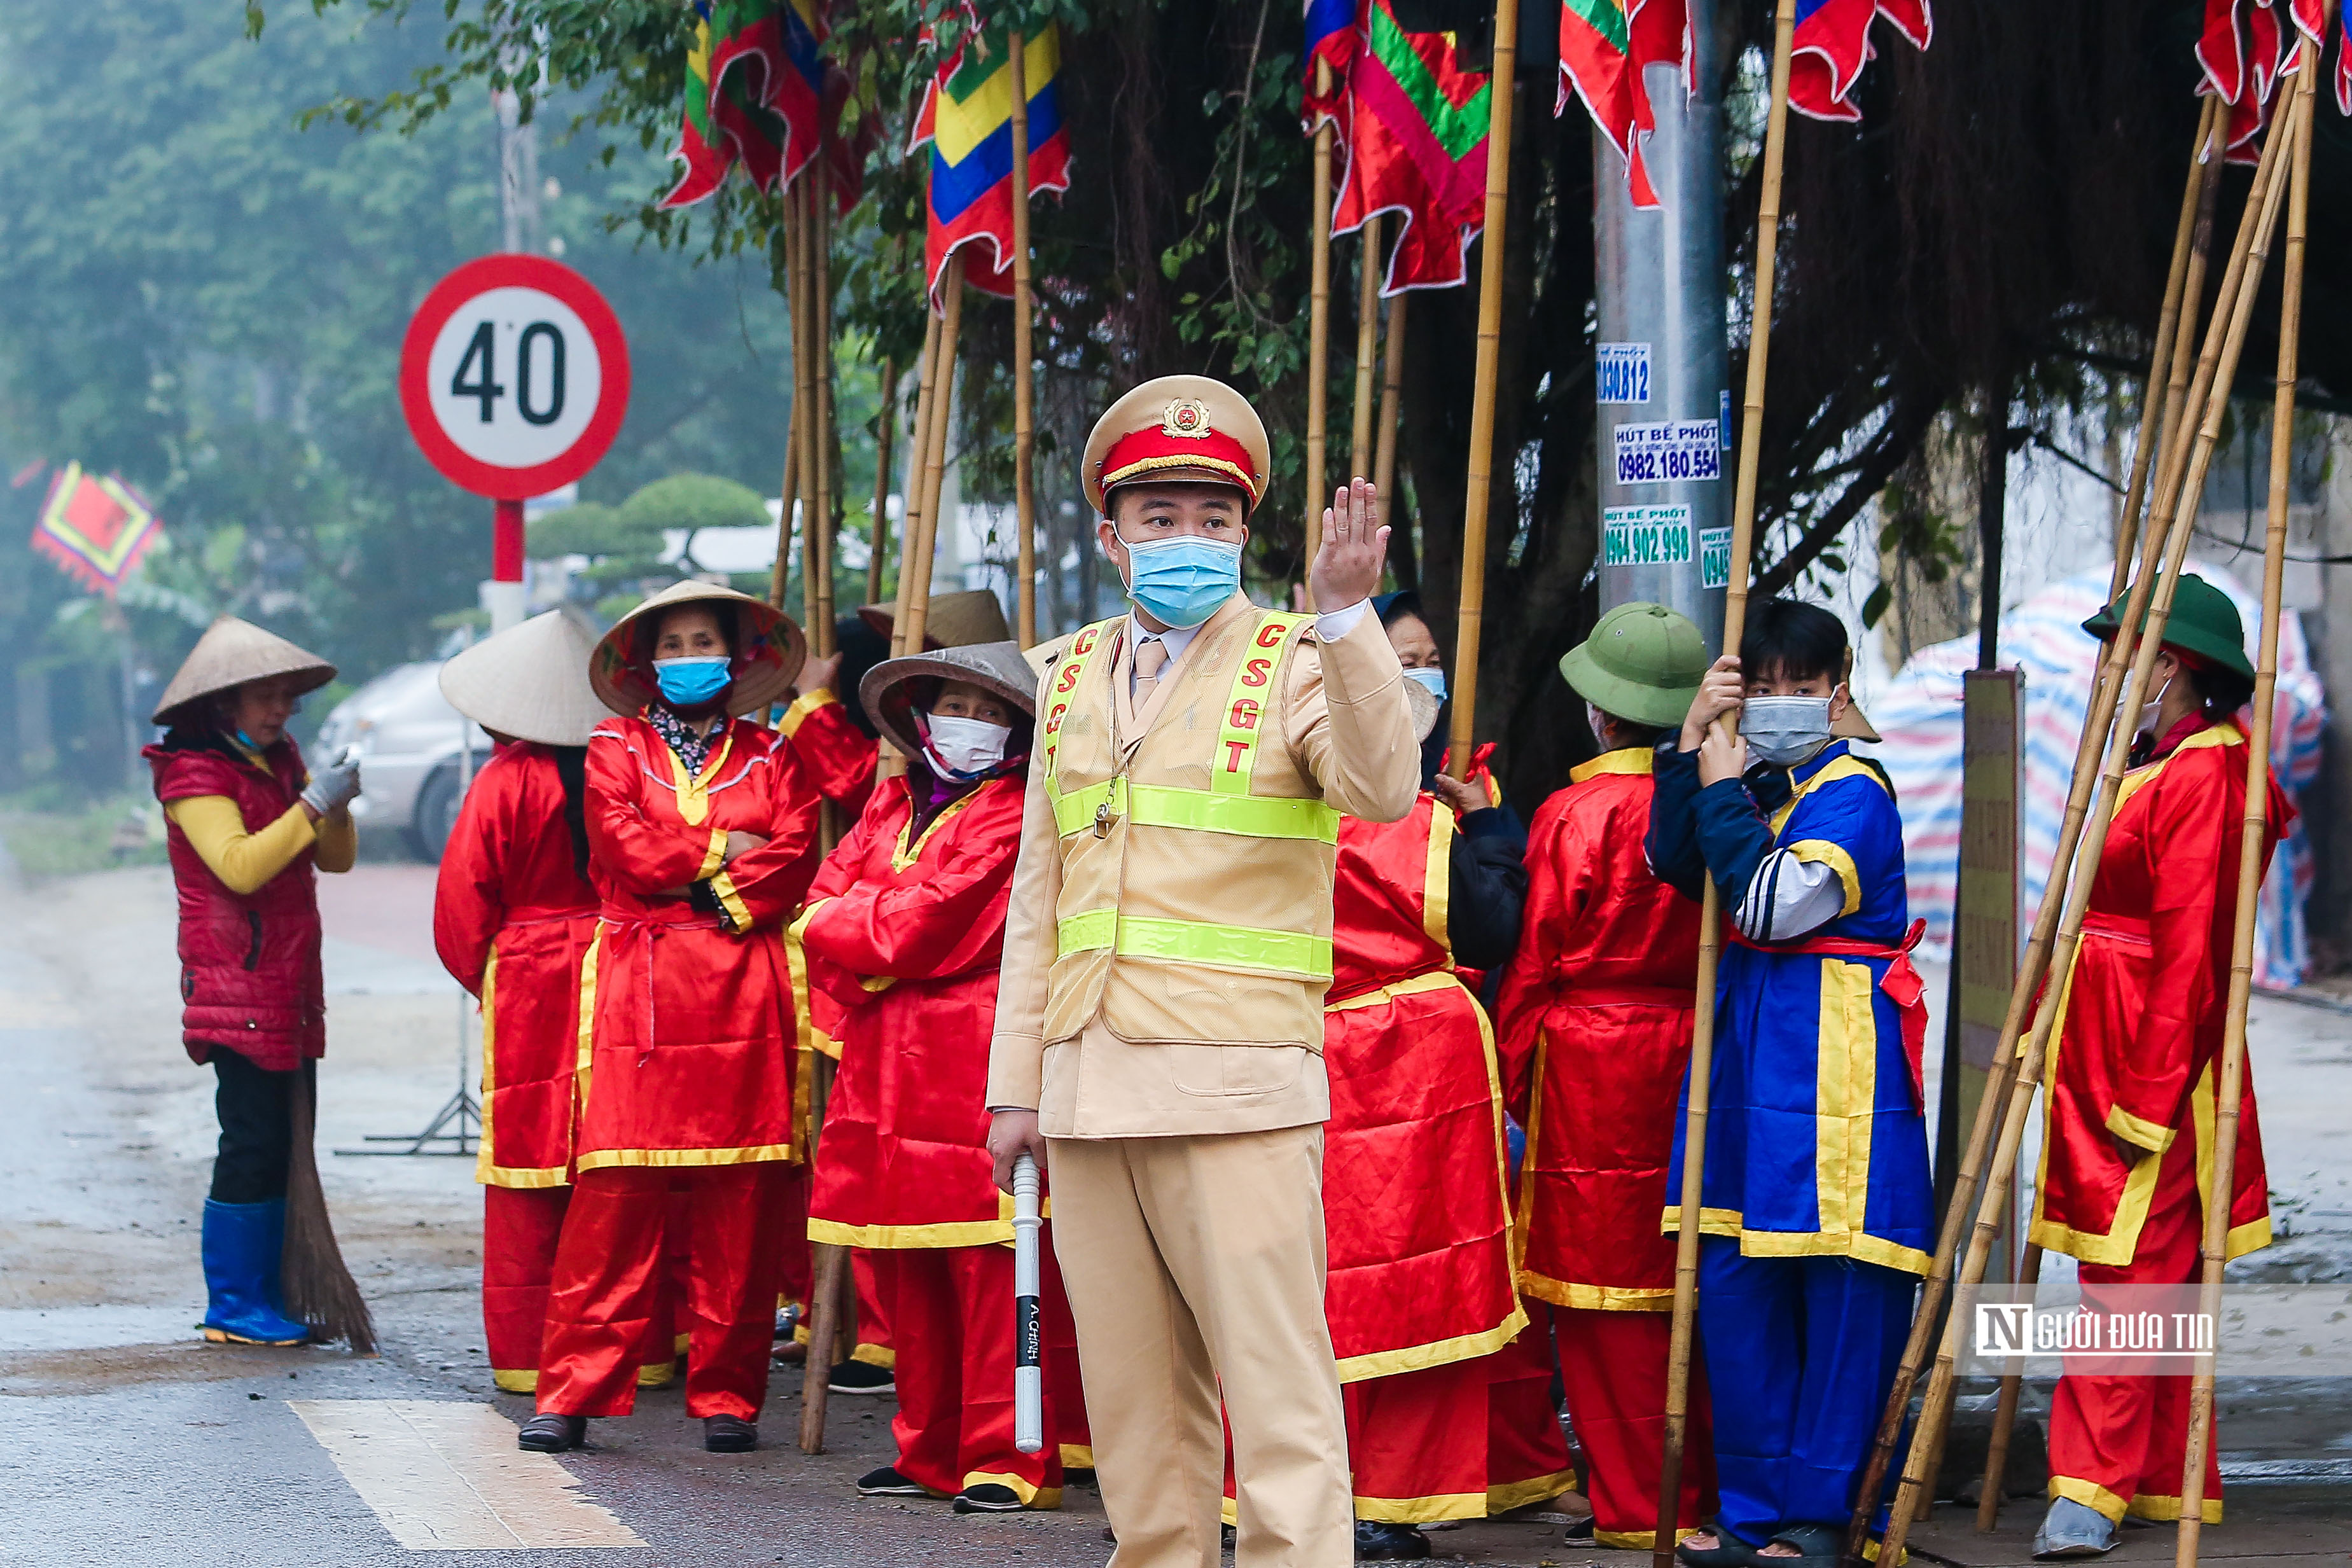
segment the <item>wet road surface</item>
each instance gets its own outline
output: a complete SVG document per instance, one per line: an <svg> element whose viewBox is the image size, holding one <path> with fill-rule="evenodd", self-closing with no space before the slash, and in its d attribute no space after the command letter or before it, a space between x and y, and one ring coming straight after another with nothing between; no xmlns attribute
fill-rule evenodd
<svg viewBox="0 0 2352 1568"><path fill-rule="evenodd" d="M634 1416L593 1424L592 1449L554 1459L515 1453L510 1434L530 1401L491 1391L477 1307L480 1204L468 1159L336 1158L325 1151L423 1126L456 1084L459 996L430 956L426 868L377 863L325 882L331 1051L320 1071L320 1165L346 1256L375 1310L383 1354L366 1361L324 1347L287 1351L204 1345L196 1235L214 1136L209 1082L178 1049L172 894L166 872L142 867L21 888L0 862L0 1078L12 1115L0 1145L0 1563L300 1565L418 1563L420 1552L459 1549L482 1564L987 1564L1095 1568L1109 1556L1097 1495L1074 1486L1061 1513L959 1518L944 1503L857 1500L853 1478L892 1458L888 1398L835 1396L827 1455L796 1450L798 1368L779 1369L758 1453L707 1455L677 1385L645 1392ZM2207 1536L2208 1556L2342 1565L2352 1542L2352 1385L2240 1381L2223 1418L2231 1524ZM2264 1121L2283 1188L2310 1170L2301 1268L2343 1279L2343 1179L2352 1074L2352 1017L2279 1008L2278 1040L2256 1033L2262 1070L2293 1057L2307 1092L2265 1094ZM1538 1568L1638 1561L1565 1541L1559 1520L1491 1522L1433 1534L1437 1555ZM2019 1501L1995 1538L1976 1537L1949 1507L1916 1539L1941 1562L2020 1563L2038 1507ZM2133 1530L2115 1561L2169 1559L2169 1530ZM2294 1485L2245 1484L2263 1466L2301 1468Z"/></svg>

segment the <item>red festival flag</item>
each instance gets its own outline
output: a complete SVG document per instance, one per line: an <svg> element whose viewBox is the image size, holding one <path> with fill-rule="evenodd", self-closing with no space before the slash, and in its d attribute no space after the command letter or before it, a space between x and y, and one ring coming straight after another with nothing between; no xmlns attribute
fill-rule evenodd
<svg viewBox="0 0 2352 1568"><path fill-rule="evenodd" d="M1360 46L1357 0L1304 0L1303 98L1303 131L1312 136L1328 120L1337 120L1344 132L1346 127L1348 86ZM1322 94L1317 91L1318 62L1329 65L1330 90Z"/></svg>
<svg viewBox="0 0 2352 1568"><path fill-rule="evenodd" d="M161 525L145 498L114 475L101 478L86 474L79 463L69 463L51 480L30 542L33 548L91 590L112 597L125 577L161 534Z"/></svg>
<svg viewBox="0 0 2352 1568"><path fill-rule="evenodd" d="M1647 66L1665 61L1677 65L1688 91L1692 61L1685 0L1564 0L1561 9L1559 84L1554 114L1564 113L1572 91L1585 102L1598 130L1624 159L1633 204L1648 209L1660 205L1643 161L1643 141L1654 128L1654 116L1643 78Z"/></svg>
<svg viewBox="0 0 2352 1568"><path fill-rule="evenodd" d="M1883 16L1916 48L1927 49L1933 31L1928 0L1797 0L1790 82L1790 107L1816 120L1852 121L1863 117L1849 98L1865 63L1875 55L1871 35L1873 21Z"/></svg>
<svg viewBox="0 0 2352 1568"><path fill-rule="evenodd" d="M1386 0L1367 0L1363 29L1348 88L1350 111L1347 140L1348 162L1333 225L1335 235L1354 231L1377 214L1397 212L1404 220L1381 291L1387 297L1407 289L1459 287L1466 280L1465 249L1483 227L1491 78L1458 68L1451 34L1404 32Z"/></svg>
<svg viewBox="0 0 2352 1568"><path fill-rule="evenodd" d="M695 40L687 58L687 96L679 141L670 156L682 165L678 182L659 204L667 208L688 205L709 197L738 162L755 188L768 193L788 183L819 153L826 67L821 52L826 31L819 0L695 0Z"/></svg>
<svg viewBox="0 0 2352 1568"><path fill-rule="evenodd" d="M966 259L965 282L981 291L1009 298L1013 291L1012 95L1009 31L972 27L940 66L928 88L910 141L909 153L929 145L927 241L927 285L936 300L941 270L950 254L969 245L985 245L987 256ZM1029 146L1028 174L1031 193L1068 190L1068 136L1058 106L1058 29L1051 25L1024 40L1024 63Z"/></svg>

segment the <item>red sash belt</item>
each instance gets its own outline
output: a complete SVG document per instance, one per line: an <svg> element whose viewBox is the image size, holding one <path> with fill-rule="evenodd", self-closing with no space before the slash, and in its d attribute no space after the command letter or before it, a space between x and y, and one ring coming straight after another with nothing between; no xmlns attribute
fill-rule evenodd
<svg viewBox="0 0 2352 1568"><path fill-rule="evenodd" d="M1926 920L1916 919L1898 946L1887 946L1852 938L1815 937L1783 943L1755 943L1727 924L1726 935L1736 944L1765 952L1884 960L1889 963L1877 986L1898 1009L1902 1041L1913 1091L1914 1109L1924 1113L1924 1044L1927 1018L1924 998L1924 982L1908 956L1924 935Z"/></svg>
<svg viewBox="0 0 2352 1568"><path fill-rule="evenodd" d="M517 906L505 911L500 928L529 926L596 916L599 913L598 905L590 904L575 907L543 905Z"/></svg>
<svg viewBox="0 0 2352 1568"><path fill-rule="evenodd" d="M2084 936L2096 936L2145 947L2151 945L2150 923L2144 918L2103 912L2086 915L2083 929Z"/></svg>
<svg viewBox="0 0 2352 1568"><path fill-rule="evenodd" d="M1685 986L1664 986L1634 982L1598 984L1572 981L1567 985L1557 1005L1570 1008L1590 1008L1621 1006L1643 1006L1688 1009L1695 1006L1695 989Z"/></svg>

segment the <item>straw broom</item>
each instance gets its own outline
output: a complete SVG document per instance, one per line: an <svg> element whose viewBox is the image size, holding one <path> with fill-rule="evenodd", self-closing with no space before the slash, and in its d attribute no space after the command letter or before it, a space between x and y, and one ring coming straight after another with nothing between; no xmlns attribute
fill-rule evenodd
<svg viewBox="0 0 2352 1568"><path fill-rule="evenodd" d="M1318 553L1321 535L1320 517L1326 496L1330 280L1331 177L1336 126L1328 117L1316 131L1312 167L1310 257L1310 314L1305 475L1306 507L1304 561L1310 564ZM1317 96L1328 96L1333 82L1328 62L1318 57L1316 66ZM1313 609L1311 586L1306 590L1306 609Z"/></svg>
<svg viewBox="0 0 2352 1568"><path fill-rule="evenodd" d="M355 1355L373 1355L377 1350L372 1314L340 1251L325 1200L315 1157L316 1071L314 1062L305 1061L289 1093L292 1125L284 1236L280 1254L280 1293L285 1312L308 1325L318 1341L345 1340Z"/></svg>
<svg viewBox="0 0 2352 1568"><path fill-rule="evenodd" d="M2314 73L2306 68L2297 74L2294 107L2297 124L2283 257L2283 283L2271 444L2263 606L2232 935L2232 957L2217 1096L2212 1165L2206 1193L2200 1306L2207 1322L2219 1322L2240 1134L2257 904L2266 855L2266 814L2289 500L2288 484L2298 366L2315 87ZM2210 1357L2200 1362L2192 1378L2175 1568L2195 1568L2200 1542L2206 1467L2213 1427L2215 1364ZM2304 39L2305 61L2318 57L2317 40Z"/></svg>
<svg viewBox="0 0 2352 1568"><path fill-rule="evenodd" d="M2160 442L2168 452L2177 444L2176 423L2188 371L2188 344L2201 309L2203 283L2223 152L2213 141L2221 123L2221 100L2216 94L2204 99L2176 232L2166 291L2156 334L2128 483L2119 512L2108 601L2120 598L2129 580L2131 557L2139 535L2142 507L2152 459ZM2171 373L2177 366L2181 377L2177 383Z"/></svg>
<svg viewBox="0 0 2352 1568"><path fill-rule="evenodd" d="M2074 768L2042 903L2009 997L2009 1007L1992 1058L1995 1072L1987 1083L1955 1182L1919 1302L1886 1403L1855 1500L1855 1511L1846 1529L1846 1562L1858 1564L1867 1531L1906 1411L1952 1282L1952 1264L1976 1204L1976 1192L1997 1133L2010 1142L2006 1161L2016 1162L2016 1141L2000 1120L2021 1074L2016 1046L2032 1020L2032 1003L2051 966L2051 951L2061 937L2061 915L2067 905L2067 880L2091 810L2091 794L2126 672L2131 669L2131 637L2126 634L2110 646L2091 695L2091 705L2074 755ZM2231 247L2220 295L2223 307L2240 296L2248 256L2261 220L2263 195L2273 162L2267 148ZM2225 310L2218 307L2216 320L2208 331L2188 400L2193 408L2210 399L2218 374L2227 393L2227 374L2220 374ZM2185 468L2169 448L2159 474L2159 514L2171 518ZM1997 1170L1997 1197L1989 1193L1978 1221L1988 1256L2010 1180ZM2124 611L2124 626L2136 629L2152 587L2152 572L2139 571ZM1964 1277L1964 1286L1974 1286L1985 1277L1985 1260L1970 1250L1974 1277ZM2133 698L2123 712L2138 711L2138 698ZM1932 1429L1926 1413L1922 1413L1922 1429ZM2100 821L2100 841L2105 836L2105 822ZM2176 355L2175 365L2185 363L2185 355ZM1938 1375L1945 1375L1944 1361L1938 1361Z"/></svg>
<svg viewBox="0 0 2352 1568"><path fill-rule="evenodd" d="M1013 369L1017 542L1016 637L1022 649L1037 643L1035 528L1034 489L1033 304L1030 246L1029 132L1024 33L1015 30L1010 36L1013 267Z"/></svg>
<svg viewBox="0 0 2352 1568"><path fill-rule="evenodd" d="M1720 893L1711 873L1704 882L1685 1133L1657 1523L1654 1540L1654 1568L1674 1568L1679 1521L1680 1483L1685 1453L1696 1299L1700 1226L1722 920ZM1758 228L1751 329L1744 392L1722 647L1735 653L1741 641L1752 569L1752 546L1759 474L1796 0L1778 0ZM1727 714L1720 723L1728 733L1737 721Z"/></svg>
<svg viewBox="0 0 2352 1568"><path fill-rule="evenodd" d="M1454 698L1448 764L1453 778L1465 780L1471 768L1497 400L1501 304L1503 293L1518 11L1517 0L1497 0L1493 40L1495 69L1489 98L1490 117L1481 247L1480 287L1456 642L1453 664ZM1309 551L1318 543L1314 512L1310 511Z"/></svg>
<svg viewBox="0 0 2352 1568"><path fill-rule="evenodd" d="M2183 466L2182 484L2148 604L2146 628L2138 634L2121 702L2122 710L2135 713L2145 696L2189 544L2208 465L2227 411L2228 394L2284 193L2284 182L2275 179L2277 151L2299 133L2290 127L2266 146L2240 237L2245 247L2233 257L2222 298L2230 306L2225 331L2209 330L2197 380L2205 394L2203 418ZM2007 1197L2017 1150L2042 1070L2055 1009L2039 1009L2015 1075L1960 1279L1963 1291L1981 1281ZM2063 975L2073 960L2132 737L2128 727L2117 726L2107 738L2096 803L2085 824L2078 863L2083 872L2067 881L2064 907L2047 961L2050 970ZM1964 1313L1949 1314L1882 1552L1882 1561L1897 1560L1924 1483L1928 1436L1949 1410ZM2094 703L2093 727L2099 730L2116 710L2112 681L2103 681ZM2014 1043L2011 1029L2032 997L2022 974L2004 1030L2003 1049ZM2128 605L2108 662L2129 642L2137 617Z"/></svg>

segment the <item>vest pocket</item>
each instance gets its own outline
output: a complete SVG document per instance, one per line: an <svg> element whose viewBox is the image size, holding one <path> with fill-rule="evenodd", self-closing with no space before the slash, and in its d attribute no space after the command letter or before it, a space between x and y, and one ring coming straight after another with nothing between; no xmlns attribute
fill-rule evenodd
<svg viewBox="0 0 2352 1568"><path fill-rule="evenodd" d="M249 930L249 945L242 966L248 973L257 970L261 958L263 941L263 929L261 918L257 912L249 910L245 913Z"/></svg>

